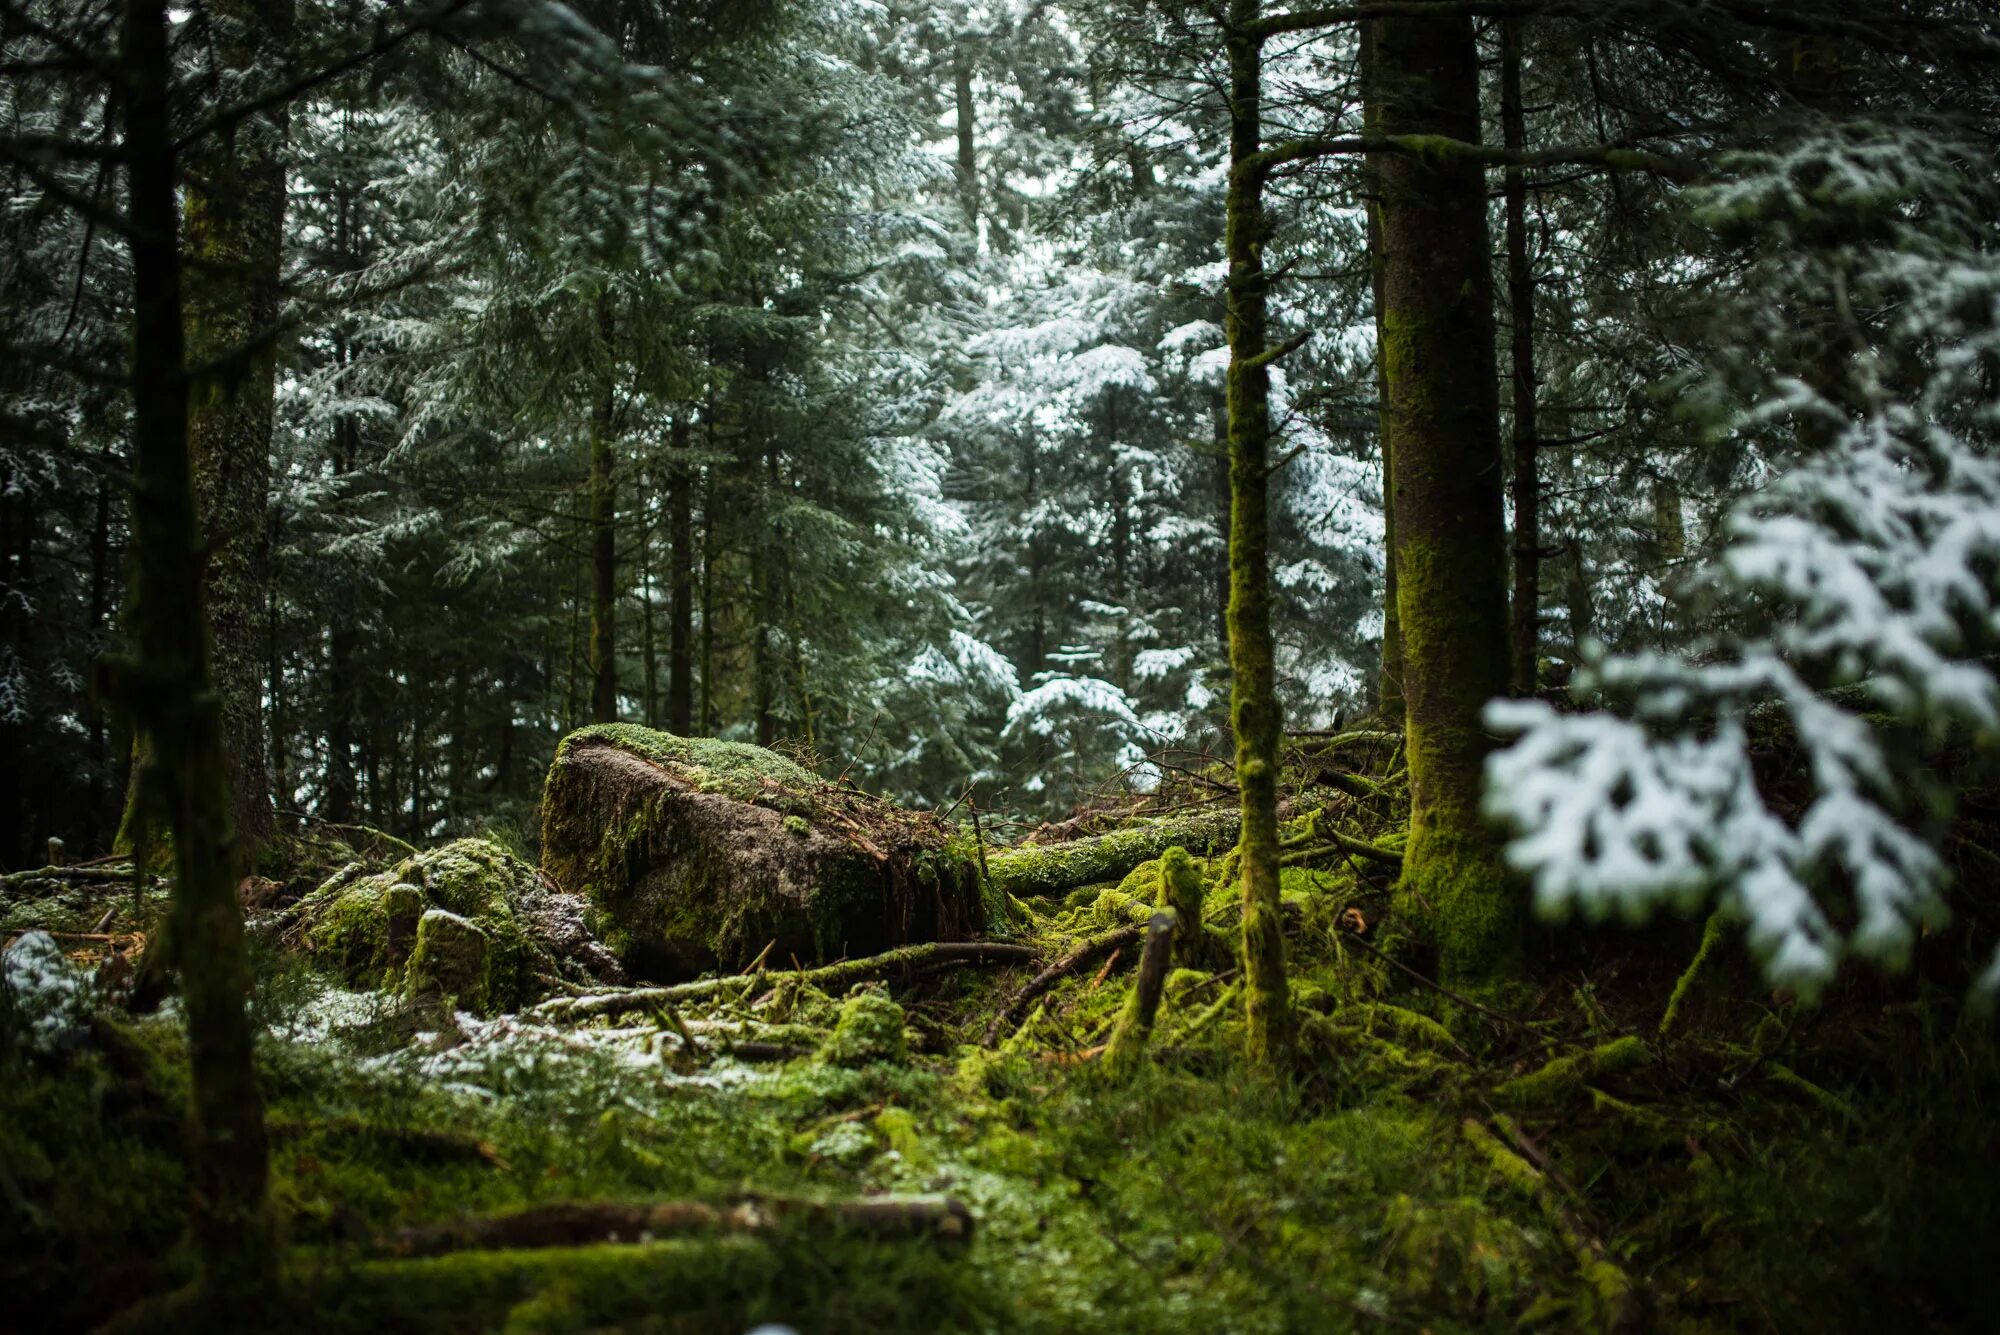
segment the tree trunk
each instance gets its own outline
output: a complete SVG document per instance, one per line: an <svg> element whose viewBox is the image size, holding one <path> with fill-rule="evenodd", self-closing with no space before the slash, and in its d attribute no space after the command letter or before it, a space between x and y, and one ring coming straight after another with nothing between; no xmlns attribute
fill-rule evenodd
<svg viewBox="0 0 2000 1335"><path fill-rule="evenodd" d="M1520 914L1493 836L1479 817L1482 765L1489 743L1480 718L1485 702L1507 690L1509 656L1496 358L1484 177L1478 165L1446 156L1392 154L1378 164L1384 277L1382 329L1393 476L1408 761L1412 779L1412 823L1403 881L1405 902L1434 935L1445 981L1478 983L1519 966ZM1465 17L1375 19L1376 78L1371 85L1384 135L1439 135L1470 142L1479 137L1478 65L1471 21Z"/></svg>
<svg viewBox="0 0 2000 1335"><path fill-rule="evenodd" d="M640 480L641 508L638 526L638 585L640 598L642 679L641 718L646 727L658 727L657 661L653 591L655 581L652 563L652 489L658 478L650 472Z"/></svg>
<svg viewBox="0 0 2000 1335"><path fill-rule="evenodd" d="M1227 45L1230 80L1231 171L1226 199L1227 331L1231 357L1227 375L1231 492L1229 635L1237 774L1241 792L1242 943L1246 988L1246 1044L1252 1063L1281 1067L1289 1059L1293 1039L1279 904L1280 857L1276 815L1282 723L1276 695L1268 549L1269 376L1265 365L1268 283L1262 260L1266 230L1262 170L1249 162L1261 149L1261 44L1248 30L1259 16L1261 0L1232 0Z"/></svg>
<svg viewBox="0 0 2000 1335"><path fill-rule="evenodd" d="M276 1286L275 1238L267 1202L268 1154L261 1096L252 1059L253 1033L246 1007L249 978L236 890L238 869L225 724L211 677L190 427L190 394L185 372L174 148L170 135L167 0L127 0L123 14L124 111L134 304L132 366L134 467L132 588L128 615L137 656L111 670L117 693L151 755L143 777L151 806L165 813L175 850L175 882L167 942L180 973L191 1079L190 1149L192 1220L204 1291L212 1301L249 1306Z"/></svg>
<svg viewBox="0 0 2000 1335"><path fill-rule="evenodd" d="M289 119L283 103L214 134L187 157L185 215L187 356L193 368L188 428L203 534L210 548L206 592L232 787L236 837L252 852L271 836L273 817L263 723L264 657L261 632L271 577L267 512L286 187L284 159ZM295 26L293 0L210 0L206 11L216 59L225 77L256 77L276 68L289 51Z"/></svg>
<svg viewBox="0 0 2000 1335"><path fill-rule="evenodd" d="M676 416L671 429L673 448L669 474L669 509L670 513L669 678L666 726L669 731L686 736L693 732L693 660L691 651L693 598L693 531L691 493L695 478L685 460L690 429L685 417Z"/></svg>
<svg viewBox="0 0 2000 1335"><path fill-rule="evenodd" d="M1540 647L1540 549L1537 394L1534 352L1534 281L1528 253L1525 169L1511 165L1505 170L1504 185L1508 287L1511 324L1512 419L1513 585L1510 618L1512 684L1516 695L1533 695L1538 687ZM1521 83L1523 18L1502 20L1502 122L1505 147L1517 153L1525 149L1525 119Z"/></svg>
<svg viewBox="0 0 2000 1335"><path fill-rule="evenodd" d="M589 518L593 547L593 577L588 655L591 680L591 720L596 723L617 721L617 670L615 628L617 573L615 514L616 507L610 397L608 391L593 415L588 490Z"/></svg>
<svg viewBox="0 0 2000 1335"><path fill-rule="evenodd" d="M971 52L967 44L961 43L954 55L954 96L956 120L957 184L965 225L976 246L978 240L980 203L977 172L976 133L976 110L973 93L973 76Z"/></svg>
<svg viewBox="0 0 2000 1335"><path fill-rule="evenodd" d="M1383 316L1385 275L1380 197L1381 189L1379 157L1371 154L1364 160L1365 219L1370 258L1371 286L1377 352L1375 370L1385 532L1383 625L1377 685L1377 711L1385 721L1398 722L1404 717L1402 630L1400 624L1393 468L1390 452L1390 429ZM1373 22L1359 24L1361 78L1365 91L1378 79ZM1365 134L1372 137L1380 134L1380 95L1364 91Z"/></svg>

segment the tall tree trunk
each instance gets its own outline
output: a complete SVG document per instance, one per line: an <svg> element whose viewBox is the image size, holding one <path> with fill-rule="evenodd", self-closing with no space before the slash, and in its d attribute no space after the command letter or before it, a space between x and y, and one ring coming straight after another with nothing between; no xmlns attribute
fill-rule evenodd
<svg viewBox="0 0 2000 1335"><path fill-rule="evenodd" d="M1365 220L1370 259L1372 301L1377 350L1375 376L1385 532L1383 625L1377 684L1377 709L1384 721L1399 722L1404 717L1403 646L1399 607L1394 479L1390 448L1390 429L1383 316L1385 300L1385 267L1382 241L1380 156L1371 154L1364 160ZM1364 132L1371 137L1380 135L1381 108L1379 95L1369 90L1378 76L1374 23L1359 24L1360 69L1364 93Z"/></svg>
<svg viewBox="0 0 2000 1335"><path fill-rule="evenodd" d="M591 721L598 723L616 722L618 684L615 627L617 592L615 462L612 437L612 407L608 391L593 415L588 490L589 520L593 550L588 659L591 682Z"/></svg>
<svg viewBox="0 0 2000 1335"><path fill-rule="evenodd" d="M1479 165L1444 154L1388 154L1379 165L1384 272L1383 343L1393 476L1408 760L1412 783L1412 825L1403 878L1404 900L1433 933L1446 981L1478 983L1517 968L1521 945L1519 908L1493 836L1479 816L1482 764L1490 743L1480 720L1484 704L1508 688L1508 636L1497 376L1484 175ZM1376 96L1381 133L1478 140L1478 63L1470 18L1375 19Z"/></svg>
<svg viewBox="0 0 2000 1335"><path fill-rule="evenodd" d="M693 660L692 656L693 556L692 491L695 479L686 459L690 427L684 415L673 419L669 480L670 571L669 618L669 678L666 727L677 735L690 735L693 730Z"/></svg>
<svg viewBox="0 0 2000 1335"><path fill-rule="evenodd" d="M338 824L352 823L356 807L356 781L353 750L358 701L355 662L359 641L348 597L336 596L333 600L328 634L327 689L326 770L323 810L327 819ZM358 427L351 416L343 416L334 428L333 465L336 476L347 476L358 464ZM344 340L337 351L344 364L347 355Z"/></svg>
<svg viewBox="0 0 2000 1335"><path fill-rule="evenodd" d="M166 942L181 977L191 1079L190 1199L203 1291L211 1301L248 1308L276 1286L276 1250L267 1197L268 1149L246 1000L250 982L236 891L239 847L233 839L231 774L224 722L211 676L184 353L175 153L169 125L168 0L125 0L121 46L134 308L132 364L134 475L130 625L136 656L110 668L116 694L147 742L143 800L163 815L172 836L176 877Z"/></svg>
<svg viewBox="0 0 2000 1335"><path fill-rule="evenodd" d="M1504 201L1510 317L1512 422L1513 584L1510 619L1512 686L1517 695L1534 695L1539 685L1540 631L1540 492L1538 468L1537 383L1534 354L1534 310L1535 286L1528 252L1525 169L1511 164L1504 172ZM1505 147L1519 154L1525 147L1525 115L1522 96L1522 18L1502 20L1502 122Z"/></svg>
<svg viewBox="0 0 2000 1335"><path fill-rule="evenodd" d="M1231 356L1227 374L1231 491L1229 636L1237 774L1241 797L1242 948L1246 987L1246 1042L1250 1061L1280 1067L1288 1061L1294 1038L1286 979L1280 905L1277 800L1282 722L1276 695L1268 549L1269 381L1266 359L1268 280L1262 263L1266 230L1263 171L1251 161L1261 148L1261 44L1248 31L1260 14L1260 0L1232 0L1227 45L1230 85L1230 176L1226 199L1227 333Z"/></svg>
<svg viewBox="0 0 2000 1335"><path fill-rule="evenodd" d="M968 44L961 41L954 54L954 98L956 119L957 183L961 207L967 229L976 246L979 229L980 197L977 174L976 109L974 98L972 53Z"/></svg>
<svg viewBox="0 0 2000 1335"><path fill-rule="evenodd" d="M88 631L93 645L109 642L111 469L112 457L108 449L102 454L96 482L90 548ZM87 696L86 710L90 741L92 799L89 829L93 843L102 838L110 817L112 763L106 712L95 691Z"/></svg>
<svg viewBox="0 0 2000 1335"><path fill-rule="evenodd" d="M642 695L641 719L648 728L658 726L657 662L653 592L654 578L651 556L652 502L652 485L657 479L650 471L641 479L640 492L642 508L638 525L638 580L641 621Z"/></svg>
<svg viewBox="0 0 2000 1335"><path fill-rule="evenodd" d="M263 716L265 656L260 632L271 579L267 513L286 186L284 166L289 115L282 103L216 133L187 157L185 216L187 354L195 371L189 398L189 432L203 533L211 549L206 590L232 786L236 837L253 850L270 837L273 818ZM205 10L217 62L225 77L256 79L280 67L289 54L295 29L294 0L209 0Z"/></svg>

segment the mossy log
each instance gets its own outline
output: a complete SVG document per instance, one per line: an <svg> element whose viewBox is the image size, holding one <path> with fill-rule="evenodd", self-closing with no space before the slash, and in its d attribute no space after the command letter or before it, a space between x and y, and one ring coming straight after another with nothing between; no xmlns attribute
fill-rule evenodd
<svg viewBox="0 0 2000 1335"><path fill-rule="evenodd" d="M608 940L636 974L664 981L744 966L766 950L772 960L814 962L847 954L870 954L911 942L968 940L990 920L971 841L937 818L824 782L773 752L749 745L675 736L629 725L598 725L571 734L562 744L548 775L542 806L542 868L563 890L586 895L606 920Z"/></svg>
<svg viewBox="0 0 2000 1335"><path fill-rule="evenodd" d="M1083 885L1117 881L1142 864L1159 857L1174 845L1201 856L1222 853L1235 846L1240 829L1240 812L1231 809L1142 823L1106 834L1076 839L1050 845L1023 845L990 855L987 864L995 891L1018 898L1058 894Z"/></svg>

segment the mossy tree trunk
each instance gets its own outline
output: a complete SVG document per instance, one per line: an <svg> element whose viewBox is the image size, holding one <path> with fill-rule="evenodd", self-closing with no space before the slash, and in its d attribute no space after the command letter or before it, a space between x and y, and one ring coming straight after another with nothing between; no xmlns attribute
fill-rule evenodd
<svg viewBox="0 0 2000 1335"><path fill-rule="evenodd" d="M1478 983L1518 967L1520 914L1493 836L1479 816L1482 763L1490 743L1480 721L1484 703L1507 690L1509 654L1496 354L1483 170L1458 155L1384 154L1378 166L1383 267L1383 356L1393 481L1407 748L1412 784L1412 825L1403 881L1406 902L1431 926L1447 980ZM1374 19L1374 77L1368 88L1383 135L1435 135L1472 143L1479 138L1478 64L1471 19L1463 17Z"/></svg>
<svg viewBox="0 0 2000 1335"><path fill-rule="evenodd" d="M1504 200L1510 328L1512 423L1513 585L1510 614L1511 678L1516 694L1533 695L1539 686L1540 630L1540 489L1538 467L1538 385L1534 355L1535 285L1529 254L1526 215L1526 170L1512 164L1504 170ZM1512 17L1502 20L1501 98L1504 147L1517 154L1525 150L1525 113L1522 94L1522 18Z"/></svg>
<svg viewBox="0 0 2000 1335"><path fill-rule="evenodd" d="M125 0L122 29L125 141L134 291L132 571L128 621L136 655L110 668L115 695L130 715L149 753L147 799L172 831L176 880L167 940L179 969L186 1018L193 1106L189 1121L192 1217L205 1291L214 1300L248 1304L275 1283L275 1245L267 1201L268 1152L246 1003L249 979L238 899L225 721L211 677L203 589L203 546L197 519L184 343L174 152L166 100L171 77L166 0Z"/></svg>
<svg viewBox="0 0 2000 1335"><path fill-rule="evenodd" d="M286 192L284 157L290 118L283 103L214 131L188 154L184 165L186 350L192 372L188 430L202 531L210 549L205 589L231 781L235 835L251 851L270 838L273 820L263 714L266 657L261 635L271 581L268 523L277 331L281 305L280 272ZM295 21L293 0L209 0L205 12L215 60L226 77L251 78L280 67L292 44Z"/></svg>
<svg viewBox="0 0 2000 1335"><path fill-rule="evenodd" d="M693 733L693 662L692 647L693 571L693 522L691 498L694 476L686 461L690 429L685 415L676 415L670 433L672 447L668 471L669 545L669 675L665 721L668 731L685 737Z"/></svg>
<svg viewBox="0 0 2000 1335"><path fill-rule="evenodd" d="M592 585L588 650L588 665L591 681L591 721L617 722L616 598L617 586L615 459L611 425L612 412L608 391L592 416L588 486L588 519L592 540Z"/></svg>
<svg viewBox="0 0 2000 1335"><path fill-rule="evenodd" d="M1402 645L1398 597L1393 469L1389 445L1390 432L1382 320L1384 305L1384 269L1381 229L1379 162L1372 154L1364 162L1363 187L1377 353L1375 368L1385 530L1383 625L1377 684L1377 711L1384 720L1396 722L1403 718ZM1365 89L1375 77L1374 26L1365 22L1359 25L1359 56L1361 79ZM1380 100L1364 93L1365 135L1379 135Z"/></svg>
<svg viewBox="0 0 2000 1335"><path fill-rule="evenodd" d="M1229 642L1233 680L1231 709L1241 801L1242 944L1246 987L1247 1049L1252 1062L1279 1066L1289 1059L1293 1041L1279 903L1280 854L1277 824L1277 793L1282 723L1276 694L1268 548L1269 404L1267 337L1268 278L1263 264L1265 169L1255 160L1261 149L1261 42L1250 30L1260 16L1261 0L1232 0L1227 35L1231 169L1226 199L1226 325L1231 356L1227 374L1228 432L1231 488Z"/></svg>

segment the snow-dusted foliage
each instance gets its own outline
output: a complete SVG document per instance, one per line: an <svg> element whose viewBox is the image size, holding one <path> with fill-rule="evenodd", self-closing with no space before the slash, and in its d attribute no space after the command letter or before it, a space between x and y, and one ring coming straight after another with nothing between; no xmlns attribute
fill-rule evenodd
<svg viewBox="0 0 2000 1335"><path fill-rule="evenodd" d="M0 988L7 994L1 999L10 1026L31 1049L44 1052L53 1051L67 1033L85 1021L90 998L90 982L65 956L48 932L36 931L24 934L0 953Z"/></svg>
<svg viewBox="0 0 2000 1335"><path fill-rule="evenodd" d="M1728 313L1760 336L1745 362L1718 366L1704 391L1716 397L1750 388L1726 424L1764 459L1772 479L1727 516L1721 552L1684 593L1718 632L1685 654L1598 655L1581 682L1607 710L1567 715L1538 702L1496 702L1488 722L1517 739L1489 762L1489 809L1515 829L1509 859L1532 877L1543 908L1642 916L1664 902L1692 908L1712 895L1745 927L1774 979L1816 986L1850 953L1894 964L1945 914L1946 866L1929 840L1920 743L1954 728L1987 739L2000 729L2000 688L1989 656L2000 638L2000 408L1990 370L2000 349L2000 191L1979 155L1908 133L1822 135L1734 162L1728 178L1698 195L1708 221L1765 227L1767 252L1749 286L1763 304ZM1811 783L1805 798L1780 800L1756 765L1759 736L1796 745ZM1799 323L1819 336L1787 335Z"/></svg>

